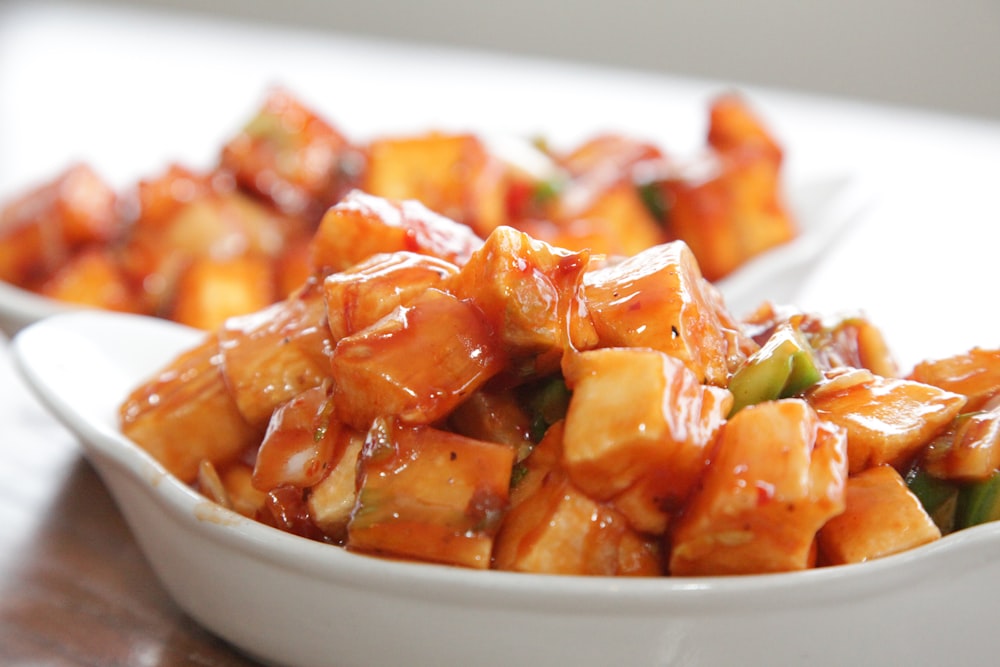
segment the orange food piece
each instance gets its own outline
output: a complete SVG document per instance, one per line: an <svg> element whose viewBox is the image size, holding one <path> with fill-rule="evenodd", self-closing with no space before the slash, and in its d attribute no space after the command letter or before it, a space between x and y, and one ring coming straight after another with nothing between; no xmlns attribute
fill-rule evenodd
<svg viewBox="0 0 1000 667"><path fill-rule="evenodd" d="M218 339L213 335L205 338L203 342L178 356L156 376L133 391L120 406L120 419L122 432L150 454L170 472L184 482L191 483L197 478L199 467L204 460L218 468L234 460L248 447L255 446L259 441L260 431L248 424L240 412L221 371Z"/></svg>
<svg viewBox="0 0 1000 667"><path fill-rule="evenodd" d="M328 322L333 339L337 340L366 328L389 313L398 306L404 305L430 287L440 286L448 277L457 274L458 268L449 262L433 257L406 251L398 251L393 253L376 254L352 267L326 276L323 285L327 307Z"/></svg>
<svg viewBox="0 0 1000 667"><path fill-rule="evenodd" d="M220 166L232 172L242 187L249 189L272 203L284 212L317 221L324 211L354 186L364 168L364 154L331 124L286 91L274 88L268 95L261 109L222 149Z"/></svg>
<svg viewBox="0 0 1000 667"><path fill-rule="evenodd" d="M333 345L325 318L325 303L321 286L311 281L291 297L252 314L230 318L218 332L223 373L232 396L247 422L263 432L276 408L303 391L319 385L330 378L330 357Z"/></svg>
<svg viewBox="0 0 1000 667"><path fill-rule="evenodd" d="M483 241L466 226L432 211L416 200L393 201L354 190L326 212L312 241L310 257L314 269L324 273L343 270L378 253L409 251L433 256L461 266Z"/></svg>
<svg viewBox="0 0 1000 667"><path fill-rule="evenodd" d="M508 187L508 174L504 164L492 155L478 136L465 133L451 134L431 132L420 136L379 138L368 145L368 163L360 188L370 194L392 200L418 200L430 209L450 219L466 224L479 234L486 237L496 226L508 223L506 199Z"/></svg>
<svg viewBox="0 0 1000 667"><path fill-rule="evenodd" d="M518 460L528 453L532 448L530 418L526 411L512 391L494 390L484 387L459 404L450 414L447 421L448 429L467 437L511 446L518 454Z"/></svg>
<svg viewBox="0 0 1000 667"><path fill-rule="evenodd" d="M848 369L817 385L807 394L808 401L823 419L841 425L847 430L849 465L851 473L885 463L896 466L902 466L937 435L945 429L964 407L966 400L963 396L921 383L875 375L865 369Z"/></svg>
<svg viewBox="0 0 1000 667"><path fill-rule="evenodd" d="M731 365L741 351L731 343L739 337L725 326L719 314L719 298L714 287L703 279L694 256L684 242L673 242L653 247L632 257L586 273L583 280L584 299L602 347L644 347L659 350L682 361L701 381L718 386L727 386Z"/></svg>
<svg viewBox="0 0 1000 667"><path fill-rule="evenodd" d="M536 490L510 511L497 538L494 565L496 569L549 574L613 576L654 576L662 574L659 550L654 541L634 531L624 516L612 508L598 503L574 487L565 472L557 471L544 476Z"/></svg>
<svg viewBox="0 0 1000 667"><path fill-rule="evenodd" d="M348 527L347 548L386 555L408 557L480 569L489 569L495 535L508 502L508 492L514 453L510 447L475 440L425 426L408 427L391 420L379 420L368 434L359 463L358 501Z"/></svg>
<svg viewBox="0 0 1000 667"><path fill-rule="evenodd" d="M431 424L445 417L460 403L501 370L504 362L494 336L476 307L445 292L430 288L406 306L400 306L374 324L338 342L332 356L332 376L338 389L334 397L340 419L358 429L366 431L376 417L392 415L409 424Z"/></svg>
<svg viewBox="0 0 1000 667"><path fill-rule="evenodd" d="M275 409L257 453L253 473L252 482L255 488L265 492L282 485L293 485L303 488L312 486L322 480L332 468L340 444L342 427L335 417L329 387L321 385L303 391Z"/></svg>
<svg viewBox="0 0 1000 667"><path fill-rule="evenodd" d="M561 204L553 214L556 223L546 234L545 227L537 228L547 241L560 247L579 250L588 249L596 253L625 256L631 255L669 239L662 225L657 221L641 198L637 186L630 180L622 180L597 192L588 191L588 183L570 185L560 200Z"/></svg>
<svg viewBox="0 0 1000 667"><path fill-rule="evenodd" d="M228 500L228 506L235 511L247 517L255 517L265 504L266 495L255 488L252 483L252 467L241 461L237 461L226 466L219 472L220 481L225 489Z"/></svg>
<svg viewBox="0 0 1000 667"><path fill-rule="evenodd" d="M364 442L364 433L342 431L341 436L348 435L338 452L338 456L326 476L310 488L306 502L310 518L325 537L339 544L346 542L347 529L357 498L357 465Z"/></svg>
<svg viewBox="0 0 1000 667"><path fill-rule="evenodd" d="M277 297L274 286L273 263L263 257L254 255L222 259L216 259L201 257L193 260L179 276L170 310L170 319L186 325L207 330L215 330L221 326L231 317L261 310L274 302Z"/></svg>
<svg viewBox="0 0 1000 667"><path fill-rule="evenodd" d="M941 533L916 496L911 493L899 473L889 465L877 465L850 477L846 483L846 499L844 512L828 521L818 534L819 545L824 561L829 564L857 563L882 557L917 547L940 538Z"/></svg>
<svg viewBox="0 0 1000 667"><path fill-rule="evenodd" d="M77 164L67 169L52 180L24 194L0 210L0 280L27 287L45 278L62 265L78 250L89 245L101 245L115 237L121 226L117 196L89 165Z"/></svg>
<svg viewBox="0 0 1000 667"><path fill-rule="evenodd" d="M655 576L663 573L659 544L657 540L632 528L627 519L613 507L595 501L573 485L562 464L565 433L564 422L559 421L552 425L527 458L517 466L511 493L511 508L506 515L496 538L493 557L495 569L554 574Z"/></svg>
<svg viewBox="0 0 1000 667"><path fill-rule="evenodd" d="M926 472L937 478L961 481L982 481L990 478L1000 467L1000 405L991 408L958 415L946 431L933 440L921 453Z"/></svg>
<svg viewBox="0 0 1000 667"><path fill-rule="evenodd" d="M783 201L780 179L782 156L779 146L740 97L727 94L714 100L710 109L708 140L710 151L704 158L703 164L693 165L663 180L661 184L664 200L669 202L668 227L670 233L687 243L699 261L705 278L714 281L721 279L752 258L765 251L789 241L797 235L797 228Z"/></svg>
<svg viewBox="0 0 1000 667"><path fill-rule="evenodd" d="M727 390L700 384L697 377L678 360L656 350L629 348L607 348L568 355L564 364L565 381L573 393L566 416L563 462L571 480L583 491L597 500L609 501L624 493L628 500L620 506L634 526L645 531L662 533L666 526L666 515L679 509L703 473L711 446L733 403L732 396Z"/></svg>
<svg viewBox="0 0 1000 667"><path fill-rule="evenodd" d="M992 398L1000 394L1000 349L989 349L977 347L964 353L937 360L927 360L917 364L910 373L908 379L936 386L946 390L966 396L968 400L966 410L971 411L979 409Z"/></svg>
<svg viewBox="0 0 1000 667"><path fill-rule="evenodd" d="M158 179L140 184L140 212L123 246L123 266L133 281L142 286L148 312L162 316L169 316L179 283L194 262L218 263L250 257L249 262L269 262L266 271L272 276L263 284L264 294L259 296L248 295L255 303L272 303L277 295L273 273L277 262L289 244L305 235L305 223L301 220L278 214L259 201L232 189L232 183L219 175L197 175L181 169L172 169ZM260 287L258 270L246 273L251 282L247 290ZM224 284L233 278L221 270L220 279ZM220 289L230 291L234 289L231 285Z"/></svg>
<svg viewBox="0 0 1000 667"><path fill-rule="evenodd" d="M589 253L565 250L534 239L520 231L504 226L494 230L447 286L458 298L471 300L480 309L496 332L507 354L515 358L550 354L556 365L564 350L573 345L594 345L590 320L581 316L579 285L584 272L589 267Z"/></svg>
<svg viewBox="0 0 1000 667"><path fill-rule="evenodd" d="M765 127L756 113L752 110L743 96L733 93L726 93L715 98L709 108L709 125L707 135L707 144L720 153L738 153L744 151L767 156L774 161L782 160L782 149L769 130Z"/></svg>
<svg viewBox="0 0 1000 667"><path fill-rule="evenodd" d="M669 572L675 575L725 575L793 571L807 568L813 563L815 535L822 525L844 510L847 471L846 432L840 427L821 420L808 404L801 399L785 399L748 406L736 414L721 430L715 452L701 484L678 519L672 524Z"/></svg>
<svg viewBox="0 0 1000 667"><path fill-rule="evenodd" d="M69 303L124 312L136 312L138 303L133 286L121 269L111 253L99 246L94 246L78 253L40 285L39 294Z"/></svg>

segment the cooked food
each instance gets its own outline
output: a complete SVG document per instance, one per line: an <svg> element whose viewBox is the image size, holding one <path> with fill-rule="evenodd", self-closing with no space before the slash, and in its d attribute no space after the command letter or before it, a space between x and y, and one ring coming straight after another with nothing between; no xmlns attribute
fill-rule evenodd
<svg viewBox="0 0 1000 667"><path fill-rule="evenodd" d="M750 315L734 316L684 240L660 242L628 256L559 247L506 224L493 227L482 241L473 229L412 200L391 200L354 189L326 211L307 249L313 271L290 296L254 313L231 317L126 398L120 409L121 430L174 474L215 501L281 530L365 554L474 568L571 575L677 576L773 573L860 562L919 547L948 533L1000 517L1000 350L977 349L900 373L879 330L861 314L831 318L765 302Z"/></svg>
<svg viewBox="0 0 1000 667"><path fill-rule="evenodd" d="M782 150L742 97L730 93L711 101L705 151L679 160L648 141L619 135L598 135L566 151L537 144L531 167L508 158L480 136L466 132L431 131L410 136L380 136L364 142L350 138L286 91L274 90L246 126L222 146L217 164L204 172L174 164L119 194L88 166L80 163L0 210L0 280L60 300L102 308L153 315L212 331L229 317L254 311L287 297L312 271L306 249L326 211L353 190L401 202L416 200L429 209L465 226L477 245L501 225L519 229L559 247L626 256L673 239L685 240L709 280L721 279L758 254L794 238L798 229L782 198ZM360 247L349 249L349 256L324 260L342 262L369 252L365 233L357 229Z"/></svg>

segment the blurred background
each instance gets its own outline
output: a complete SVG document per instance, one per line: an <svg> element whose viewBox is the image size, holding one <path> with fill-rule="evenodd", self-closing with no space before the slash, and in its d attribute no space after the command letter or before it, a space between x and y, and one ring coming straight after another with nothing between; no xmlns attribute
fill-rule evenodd
<svg viewBox="0 0 1000 667"><path fill-rule="evenodd" d="M105 4L175 10L313 30L325 30L421 43L433 43L679 75L719 79L997 119L1000 115L1000 3L996 0L841 0L834 2L711 0L361 0L104 0Z"/></svg>

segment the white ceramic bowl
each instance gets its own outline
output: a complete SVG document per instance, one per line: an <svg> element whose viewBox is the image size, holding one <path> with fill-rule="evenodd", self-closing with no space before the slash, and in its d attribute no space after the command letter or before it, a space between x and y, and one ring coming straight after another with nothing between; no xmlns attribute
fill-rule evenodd
<svg viewBox="0 0 1000 667"><path fill-rule="evenodd" d="M718 283L734 313L740 315L748 312L764 298L779 302L788 302L813 264L835 240L842 237L853 223L858 220L866 201L857 184L845 177L836 176L809 181L790 188L788 193L789 205L794 212L800 226L799 236L791 242L760 255ZM11 338L22 328L47 316L80 308L27 291L0 281L0 331Z"/></svg>
<svg viewBox="0 0 1000 667"><path fill-rule="evenodd" d="M566 665L577 667L620 665L873 665L996 664L996 629L1000 583L1000 523L969 529L913 551L869 563L790 574L720 578L623 579L528 575L379 560L280 532L214 505L174 478L118 431L117 407L128 391L203 334L165 321L93 311L57 315L24 329L13 341L14 361L24 379L49 410L79 437L88 456L111 491L157 575L180 607L205 627L252 656L269 663L294 666L455 666Z"/></svg>

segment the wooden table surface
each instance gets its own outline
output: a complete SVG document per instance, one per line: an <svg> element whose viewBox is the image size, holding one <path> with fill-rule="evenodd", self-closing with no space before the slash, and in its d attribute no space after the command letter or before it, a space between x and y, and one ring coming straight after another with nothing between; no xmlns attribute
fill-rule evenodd
<svg viewBox="0 0 1000 667"><path fill-rule="evenodd" d="M177 607L158 582L110 496L72 435L54 421L32 397L12 367L6 339L0 335L0 665L126 667L148 667L172 665L238 666L257 665L197 625Z"/></svg>

